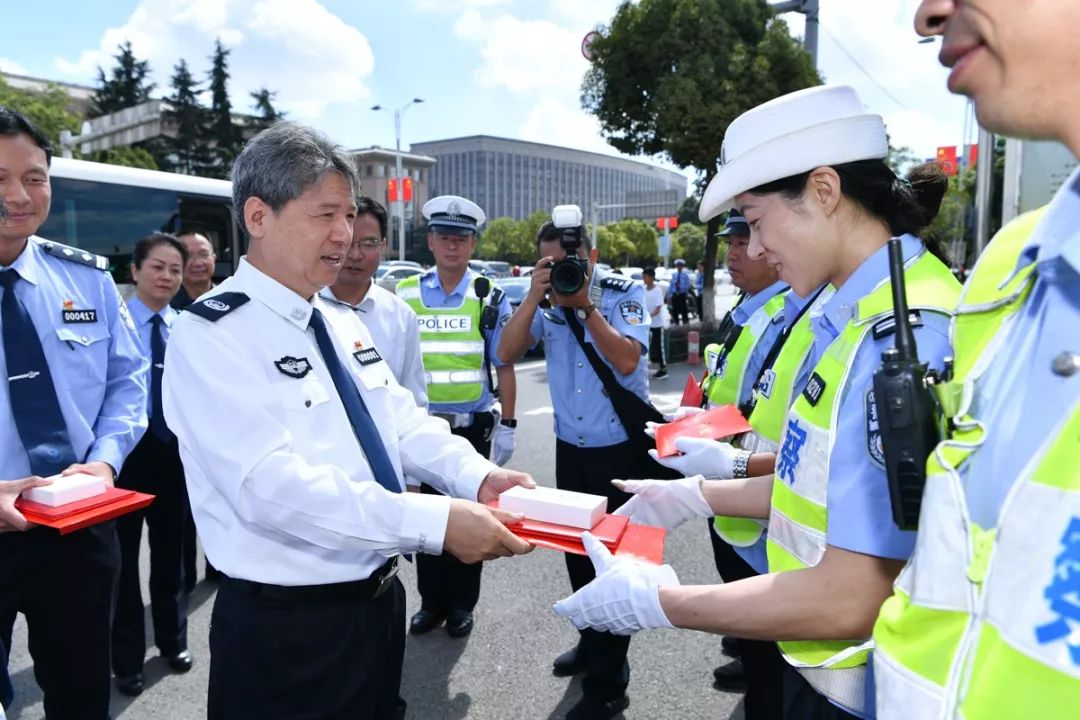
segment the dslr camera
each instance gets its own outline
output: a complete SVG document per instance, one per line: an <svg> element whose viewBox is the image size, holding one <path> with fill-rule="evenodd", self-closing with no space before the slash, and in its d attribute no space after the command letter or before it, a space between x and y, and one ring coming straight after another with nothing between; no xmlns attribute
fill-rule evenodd
<svg viewBox="0 0 1080 720"><path fill-rule="evenodd" d="M582 223L582 211L578 205L559 205L552 210L552 227L541 237L545 241L558 240L566 255L564 259L549 264L551 271L550 279L552 290L559 295L572 295L582 290L588 275L588 260L577 255L583 239L584 227Z"/></svg>

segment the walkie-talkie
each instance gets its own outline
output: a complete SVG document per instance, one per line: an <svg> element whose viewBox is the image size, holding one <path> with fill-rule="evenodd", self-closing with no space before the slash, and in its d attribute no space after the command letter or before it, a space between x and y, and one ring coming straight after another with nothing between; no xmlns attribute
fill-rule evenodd
<svg viewBox="0 0 1080 720"><path fill-rule="evenodd" d="M491 282L487 277L479 276L474 279L473 288L481 304L481 311L479 319L479 326L481 330L494 330L498 322L498 308L490 303L484 303L491 290ZM493 381L488 355L489 343L488 334L483 334L484 356L483 361L484 371L488 378L488 385L494 397L499 397L499 389Z"/></svg>
<svg viewBox="0 0 1080 720"><path fill-rule="evenodd" d="M901 530L917 529L926 474L925 467L928 458L939 440L935 412L935 404L928 386L936 382L936 374L927 370L927 366L919 361L907 305L901 239L892 237L887 245L894 308L895 346L882 353L882 366L874 373L873 386L894 521Z"/></svg>

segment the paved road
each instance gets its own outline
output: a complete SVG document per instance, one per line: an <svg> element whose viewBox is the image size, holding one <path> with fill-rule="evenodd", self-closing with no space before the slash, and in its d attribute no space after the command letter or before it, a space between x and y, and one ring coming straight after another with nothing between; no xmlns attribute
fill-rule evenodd
<svg viewBox="0 0 1080 720"><path fill-rule="evenodd" d="M402 693L409 702L409 719L543 719L560 717L579 696L578 682L551 676L551 659L575 642L576 631L551 612L551 604L569 592L562 555L541 549L521 558L499 560L486 565L476 627L469 639L452 640L441 630L408 641ZM630 720L679 718L742 719L740 697L711 689L711 669L723 661L718 637L698 633L653 631L637 635L631 645L631 704L624 717ZM189 635L197 665L188 675L171 675L153 649L146 667L148 689L135 700L114 693L113 715L118 720L194 720L204 717L209 660L207 638L214 588L202 581L192 596ZM540 484L554 486L552 420L544 362L529 361L519 369L518 450L510 466L532 473ZM670 535L666 553L683 583L708 583L716 580L704 523L691 523ZM26 648L26 629L20 618L16 628L10 665L19 703L8 713L11 720L39 720L44 714ZM675 407L686 377L686 365L672 366L670 378L653 382L654 401L664 410ZM410 613L419 607L413 566L407 565L402 575L407 587ZM147 556L144 546L143 561L145 585Z"/></svg>

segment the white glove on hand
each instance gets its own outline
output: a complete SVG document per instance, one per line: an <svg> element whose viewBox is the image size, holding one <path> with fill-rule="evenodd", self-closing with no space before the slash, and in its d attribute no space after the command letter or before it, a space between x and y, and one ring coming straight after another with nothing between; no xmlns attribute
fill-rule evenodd
<svg viewBox="0 0 1080 720"><path fill-rule="evenodd" d="M501 467L505 465L511 458L515 449L515 429L504 425L500 424L496 426L492 443L492 462Z"/></svg>
<svg viewBox="0 0 1080 720"><path fill-rule="evenodd" d="M674 422L688 416L703 413L705 409L694 406L681 406L673 413L664 415L666 423ZM656 428L663 424L647 420L645 434L652 438L655 438L655 432Z"/></svg>
<svg viewBox="0 0 1080 720"><path fill-rule="evenodd" d="M612 480L613 485L634 496L612 514L629 517L632 523L662 527L667 530L672 530L693 517L709 518L716 515L703 496L701 488L702 476L698 475L678 480Z"/></svg>
<svg viewBox="0 0 1080 720"><path fill-rule="evenodd" d="M655 449L648 450L651 457L663 466L679 471L685 476L702 475L708 478L731 479L734 474L733 467L735 458L743 451L735 448L729 444L705 438L684 437L676 439L676 448L683 454L661 458Z"/></svg>
<svg viewBox="0 0 1080 720"><path fill-rule="evenodd" d="M597 577L572 595L556 603L553 608L556 614L569 620L579 630L588 628L620 635L629 635L642 629L674 627L664 613L659 601L658 589L665 586L680 585L679 580L670 565L659 566L628 557L615 558L606 547L589 532L582 534L583 544L596 570Z"/></svg>

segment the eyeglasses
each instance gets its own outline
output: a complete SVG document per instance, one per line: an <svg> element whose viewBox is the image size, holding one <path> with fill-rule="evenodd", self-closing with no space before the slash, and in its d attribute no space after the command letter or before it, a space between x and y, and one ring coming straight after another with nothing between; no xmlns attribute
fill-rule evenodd
<svg viewBox="0 0 1080 720"><path fill-rule="evenodd" d="M385 244L385 240L376 240L371 238L352 242L350 247L359 249L365 252L369 252L378 250Z"/></svg>
<svg viewBox="0 0 1080 720"><path fill-rule="evenodd" d="M189 255L189 259L205 260L209 260L213 257L213 253L208 251L204 251L199 253Z"/></svg>

